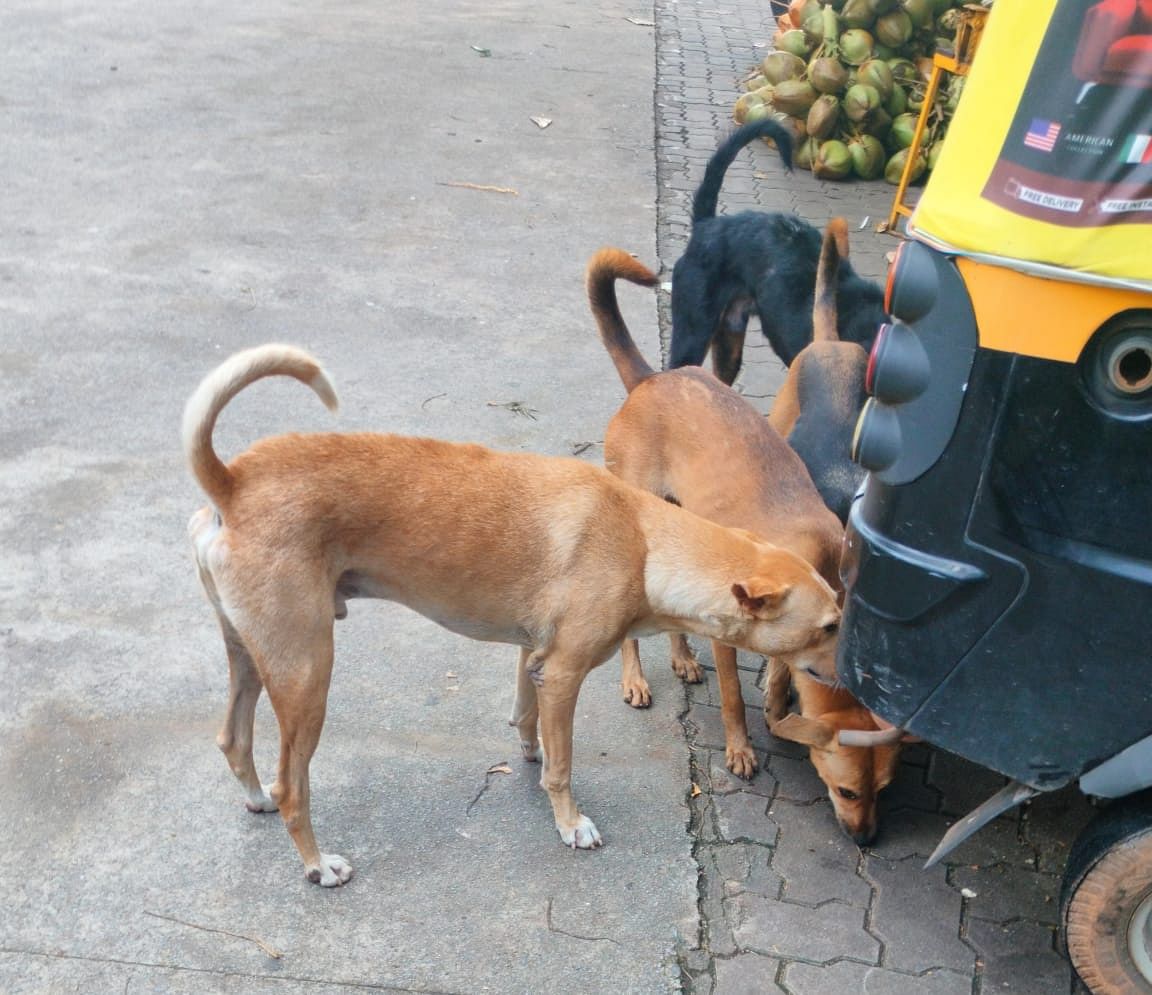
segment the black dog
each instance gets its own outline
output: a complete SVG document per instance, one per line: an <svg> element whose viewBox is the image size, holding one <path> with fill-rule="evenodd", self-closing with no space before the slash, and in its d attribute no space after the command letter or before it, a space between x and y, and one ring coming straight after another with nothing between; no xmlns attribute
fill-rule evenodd
<svg viewBox="0 0 1152 995"><path fill-rule="evenodd" d="M714 152L693 202L693 231L686 251L673 270L670 366L701 365L711 345L715 375L731 386L740 370L746 326L753 309L758 313L762 329L779 358L788 366L811 340L815 275L821 247L821 232L797 216L785 213L743 212L733 216L716 216L718 194L727 168L745 145L760 137L772 137L787 168L791 169L791 135L780 125L769 119L740 127ZM883 288L858 276L844 259L839 268L836 303L840 341L856 342L868 350L884 318Z"/></svg>

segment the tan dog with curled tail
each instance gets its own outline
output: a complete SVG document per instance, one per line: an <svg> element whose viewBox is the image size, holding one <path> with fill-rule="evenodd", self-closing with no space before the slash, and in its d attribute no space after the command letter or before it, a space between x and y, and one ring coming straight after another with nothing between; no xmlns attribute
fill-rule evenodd
<svg viewBox="0 0 1152 995"><path fill-rule="evenodd" d="M222 627L230 668L230 702L218 742L255 812L280 811L312 882L325 886L343 885L353 874L348 860L318 848L310 819L309 765L323 726L333 659L333 620L345 616L347 599L365 597L398 601L456 633L520 646L513 718L526 760L545 759L542 775L562 841L571 847L594 848L602 839L591 819L580 813L570 791L573 715L581 681L628 637L663 631L693 632L766 654L800 653L827 645L841 616L832 589L799 557L737 530L723 528L628 485L603 470L577 460L495 451L479 446L375 433L283 435L262 439L225 466L212 449L212 433L218 414L241 389L266 376L290 376L310 386L331 409L337 401L329 379L312 356L290 346L269 345L233 355L203 381L185 406L183 444L191 471L212 503L193 515L189 528L202 583ZM281 728L281 750L276 782L267 790L257 776L252 755L253 712L265 687Z"/></svg>

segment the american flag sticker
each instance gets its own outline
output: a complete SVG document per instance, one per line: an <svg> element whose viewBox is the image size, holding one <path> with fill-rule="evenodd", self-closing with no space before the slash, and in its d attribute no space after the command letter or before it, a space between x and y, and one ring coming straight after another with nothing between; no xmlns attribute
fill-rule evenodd
<svg viewBox="0 0 1152 995"><path fill-rule="evenodd" d="M1128 137L1120 153L1122 163L1129 164L1145 164L1152 163L1152 135L1133 135Z"/></svg>
<svg viewBox="0 0 1152 995"><path fill-rule="evenodd" d="M1061 125L1057 122L1041 119L1033 119L1024 138L1024 146L1046 152L1052 152L1061 131Z"/></svg>

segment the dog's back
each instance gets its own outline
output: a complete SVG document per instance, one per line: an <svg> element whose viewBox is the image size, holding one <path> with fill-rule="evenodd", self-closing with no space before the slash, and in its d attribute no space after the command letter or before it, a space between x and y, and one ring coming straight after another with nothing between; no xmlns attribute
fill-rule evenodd
<svg viewBox="0 0 1152 995"><path fill-rule="evenodd" d="M847 230L843 218L830 220L821 242L813 290L812 343L802 349L789 369L788 377L776 399L769 418L803 462L827 507L845 523L853 496L864 478L864 471L850 459L851 439L863 400L867 353L858 343L840 340L838 329L839 303L838 274L846 264Z"/></svg>

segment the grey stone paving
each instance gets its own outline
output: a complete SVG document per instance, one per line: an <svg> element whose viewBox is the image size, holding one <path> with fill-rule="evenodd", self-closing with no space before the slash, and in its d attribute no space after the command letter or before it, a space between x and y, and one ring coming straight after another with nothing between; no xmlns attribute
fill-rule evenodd
<svg viewBox="0 0 1152 995"><path fill-rule="evenodd" d="M922 745L906 749L897 779L884 795L881 834L875 845L862 853L838 830L822 785L801 749L768 736L759 713L759 660L741 655L749 726L763 766L749 785L726 772L715 678L704 648L708 684L690 688L683 722L692 752L692 778L702 791L692 802L700 876L700 932L685 942L680 956L685 990L699 995L785 992L791 995L962 995L1076 992L1070 969L1055 945L1059 875L1069 845L1091 812L1077 791L1061 792L998 820L929 872L921 865L950 824L997 790L1003 778ZM688 239L691 196L718 141L734 126L729 115L739 80L765 53L772 31L766 0L657 0L656 132L659 197L657 244L666 283ZM848 219L853 263L861 275L881 281L897 237L875 231L890 209L894 188L882 182L837 184L819 181L808 172L785 173L774 151L759 143L744 151L727 173L720 210L794 211L819 227L838 214ZM738 388L766 411L782 380L782 366L753 326ZM667 292L661 296L661 334L666 349L669 321Z"/></svg>

